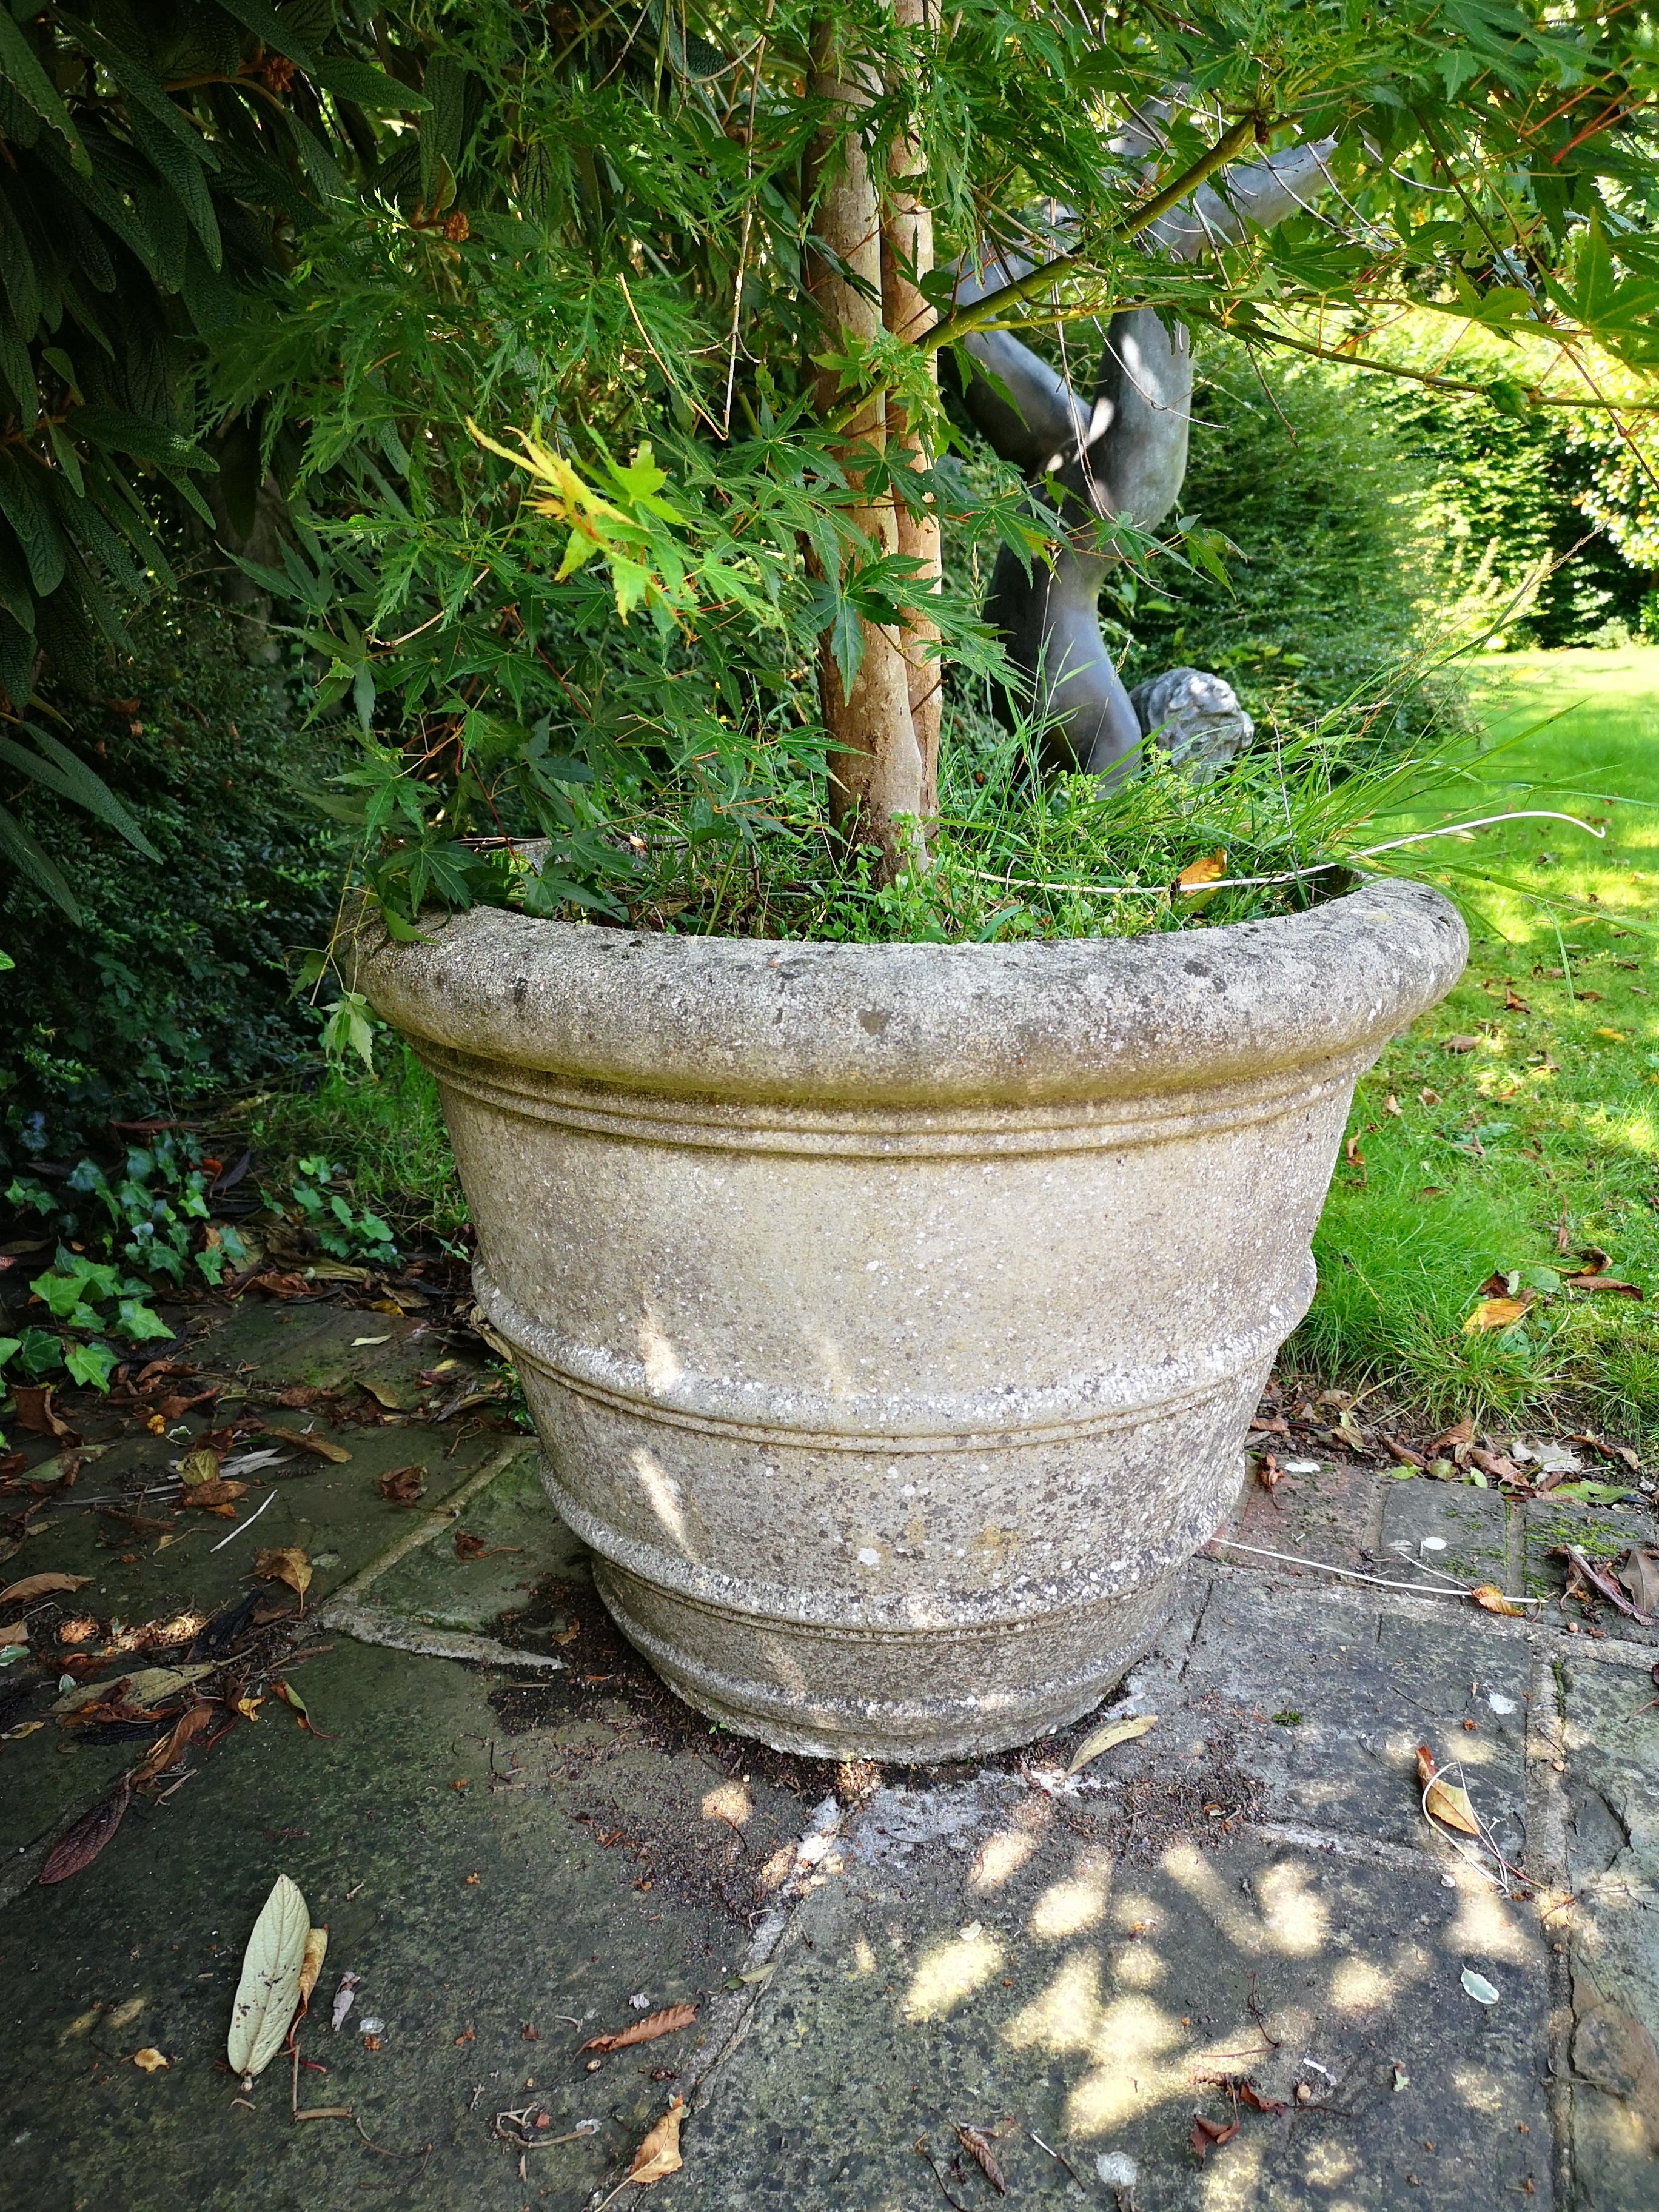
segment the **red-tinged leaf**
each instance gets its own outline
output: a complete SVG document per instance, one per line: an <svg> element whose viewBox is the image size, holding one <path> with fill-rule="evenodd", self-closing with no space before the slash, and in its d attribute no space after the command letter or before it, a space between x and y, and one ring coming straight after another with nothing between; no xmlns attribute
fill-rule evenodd
<svg viewBox="0 0 1659 2212"><path fill-rule="evenodd" d="M696 2004L680 2003L653 2012L617 2033L598 2035L578 2047L580 2052L607 2053L655 2039L694 2023L698 2008Z"/></svg>
<svg viewBox="0 0 1659 2212"><path fill-rule="evenodd" d="M83 1870L98 1857L118 1830L131 1797L131 1782L124 1776L114 1791L71 1826L53 1848L37 1878L40 1886L50 1886L66 1880Z"/></svg>
<svg viewBox="0 0 1659 2212"><path fill-rule="evenodd" d="M387 1472L380 1478L379 1487L381 1496L395 1504L411 1505L425 1494L427 1471L423 1464L415 1463Z"/></svg>
<svg viewBox="0 0 1659 2212"><path fill-rule="evenodd" d="M958 2124L956 2129L957 2136L963 2148L979 2167L1000 2196L1007 2195L1006 2184L993 2154L989 2138L981 2130L974 2127Z"/></svg>
<svg viewBox="0 0 1659 2212"><path fill-rule="evenodd" d="M1421 1471L1426 1468L1427 1462L1423 1455L1385 1434L1382 1434L1379 1439L1390 1455L1399 1462Z"/></svg>
<svg viewBox="0 0 1659 2212"><path fill-rule="evenodd" d="M1195 2114L1188 2142L1201 2162L1205 2160L1210 2148L1222 2145L1231 2140L1239 2131L1241 2124L1236 2114L1230 2123L1224 2124L1211 2120L1202 2115Z"/></svg>
<svg viewBox="0 0 1659 2212"><path fill-rule="evenodd" d="M278 1678L271 1683L272 1691L295 1711L298 1725L324 1741L337 1740L336 1736L317 1729L301 1698L285 1680Z"/></svg>

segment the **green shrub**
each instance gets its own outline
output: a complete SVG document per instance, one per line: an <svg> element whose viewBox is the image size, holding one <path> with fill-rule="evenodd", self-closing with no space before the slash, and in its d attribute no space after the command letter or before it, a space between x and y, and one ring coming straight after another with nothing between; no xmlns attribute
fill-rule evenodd
<svg viewBox="0 0 1659 2212"><path fill-rule="evenodd" d="M14 880L0 904L0 945L16 964L0 995L0 1109L13 1162L82 1145L108 1120L171 1114L207 1092L248 1085L289 1063L315 1035L314 1021L292 1000L283 962L291 947L316 941L337 872L333 833L288 787L302 756L314 771L320 744L315 729L301 735L294 685L284 669L259 663L265 632L226 609L177 599L155 604L134 623L135 656L108 666L106 694L56 699L64 733L133 811L161 858L148 863L108 828L35 786L3 794L41 842L70 864L84 923L78 929L32 884Z"/></svg>

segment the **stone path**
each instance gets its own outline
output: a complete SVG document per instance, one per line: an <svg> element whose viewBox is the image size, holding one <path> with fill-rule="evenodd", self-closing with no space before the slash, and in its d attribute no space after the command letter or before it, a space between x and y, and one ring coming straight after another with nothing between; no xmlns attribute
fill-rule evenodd
<svg viewBox="0 0 1659 2212"><path fill-rule="evenodd" d="M1627 2212L1659 2203L1659 1726L1653 1632L1550 1602L1534 1621L1279 1564L1264 1549L1417 1584L1405 1554L1520 1595L1559 1589L1553 1544L1641 1534L1643 1521L1334 1465L1249 1495L1227 1549L1194 1562L1176 1621L1111 1709L1154 1723L1066 1778L1085 1727L980 1767L878 1776L769 1753L690 1714L621 1644L596 1603L580 1548L542 1502L532 1447L501 1424L454 1438L418 1413L422 1324L323 1306L228 1319L191 1356L253 1389L378 1379L391 1419L314 1429L352 1456L280 1473L256 1531L221 1518L149 1510L174 1540L112 1520L189 1444L135 1425L45 1510L1 1572L90 1573L71 1601L104 1625L210 1613L246 1588L255 1546L303 1547L316 1570L305 1623L276 1624L317 1735L276 1698L130 1812L96 1863L52 1888L34 1881L49 1845L134 1762L132 1742L81 1743L54 1723L0 1741L0 1959L11 2026L0 2085L0 2197L37 2212L325 2212L378 2201L419 2212L586 2206L622 2184L634 2148L672 2094L685 2099L682 2172L616 2201L702 2212L899 2212L1000 2202L955 2130L981 2130L1015 2204L1178 2212L1533 2203ZM298 2108L348 2107L354 2118L295 2121L289 2062L279 2058L246 2097L219 2063L243 1944L278 1870L295 1879L331 1938L315 2011L299 2033ZM1519 1880L1510 1899L1421 1817L1415 1760L1421 1742L1462 1771ZM592 2060L576 2046L678 2002L699 2007L692 2027ZM428 1470L418 1506L383 1500L377 1478L411 1462ZM362 1978L345 2030L329 2032L326 2001L346 1969Z"/></svg>

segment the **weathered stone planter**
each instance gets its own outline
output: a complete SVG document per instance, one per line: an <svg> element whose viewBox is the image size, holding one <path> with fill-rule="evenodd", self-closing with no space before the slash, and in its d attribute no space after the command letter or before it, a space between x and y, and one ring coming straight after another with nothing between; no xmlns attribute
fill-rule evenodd
<svg viewBox="0 0 1659 2212"><path fill-rule="evenodd" d="M1275 1352L1308 1306L1316 1278L1309 1247L1358 1073L1461 972L1468 940L1453 908L1428 888L1372 885L1297 918L1138 939L977 946L802 945L636 934L473 909L410 945L360 933L357 983L435 1073L478 1238L477 1298L515 1352L558 1510L593 1550L600 1592L629 1638L695 1706L776 1746L808 1753L927 1761L1012 1745L1085 1712L1113 1686L1165 1620L1179 1567L1216 1527L1243 1480L1244 1434Z"/></svg>

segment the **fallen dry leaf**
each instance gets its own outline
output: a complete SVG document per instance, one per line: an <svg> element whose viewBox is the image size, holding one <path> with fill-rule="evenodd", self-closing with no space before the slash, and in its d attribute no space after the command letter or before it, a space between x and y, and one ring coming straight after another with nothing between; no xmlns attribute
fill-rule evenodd
<svg viewBox="0 0 1659 2212"><path fill-rule="evenodd" d="M1472 1443L1468 1449L1468 1458L1476 1467L1493 1479L1502 1483L1524 1484L1527 1479L1522 1469L1506 1455L1488 1452Z"/></svg>
<svg viewBox="0 0 1659 2212"><path fill-rule="evenodd" d="M1632 1548L1614 1570L1638 1612L1650 1615L1659 1613L1659 1550Z"/></svg>
<svg viewBox="0 0 1659 2212"><path fill-rule="evenodd" d="M352 1455L349 1450L312 1431L296 1431L274 1424L267 1424L258 1432L279 1439L282 1443L331 1463L341 1464L350 1461Z"/></svg>
<svg viewBox="0 0 1659 2212"><path fill-rule="evenodd" d="M287 1875L279 1875L256 1921L246 1950L227 2045L227 2057L233 2073L251 2077L263 2070L283 2041L294 2016L310 1929L309 1914L303 1896Z"/></svg>
<svg viewBox="0 0 1659 2212"><path fill-rule="evenodd" d="M1480 1042L1477 1035L1459 1034L1447 1037L1443 1042L1443 1049L1450 1054L1464 1054L1475 1050Z"/></svg>
<svg viewBox="0 0 1659 2212"><path fill-rule="evenodd" d="M246 1494L247 1484L222 1477L201 1481L185 1489L179 1501L181 1504L217 1512Z"/></svg>
<svg viewBox="0 0 1659 2212"><path fill-rule="evenodd" d="M1211 2148L1224 2145L1238 2134L1241 2124L1236 2113L1230 2123L1215 2122L1200 2114L1194 2114L1188 2142L1201 2163Z"/></svg>
<svg viewBox="0 0 1659 2212"><path fill-rule="evenodd" d="M1421 1472L1427 1464L1424 1455L1383 1433L1379 1439L1387 1451L1400 1463L1410 1466Z"/></svg>
<svg viewBox="0 0 1659 2212"><path fill-rule="evenodd" d="M213 1480L218 1474L221 1455L210 1449L203 1448L192 1450L179 1462L178 1473L186 1486L193 1487Z"/></svg>
<svg viewBox="0 0 1659 2212"><path fill-rule="evenodd" d="M1473 1588L1469 1594L1477 1606L1494 1614L1519 1618L1528 1618L1526 1607L1511 1601L1495 1585L1481 1585Z"/></svg>
<svg viewBox="0 0 1659 2212"><path fill-rule="evenodd" d="M1177 876L1176 886L1180 890L1190 890L1220 880L1225 874L1226 855L1224 848L1218 849L1189 864Z"/></svg>
<svg viewBox="0 0 1659 2212"><path fill-rule="evenodd" d="M312 1926L307 1932L298 1982L299 2003L302 2010L307 2008L325 1956L328 1942L328 1930L326 1925L320 1927Z"/></svg>
<svg viewBox="0 0 1659 2212"><path fill-rule="evenodd" d="M1118 1744L1143 1736L1155 1725L1158 1718L1156 1713L1145 1715L1107 1723L1090 1734L1079 1747L1067 1768L1067 1775L1075 1773Z"/></svg>
<svg viewBox="0 0 1659 2212"><path fill-rule="evenodd" d="M661 2117L650 2129L639 2145L629 2171L628 2180L638 2185L647 2185L681 2169L683 2162L679 2148L679 2133L684 2108L683 2100L677 2094Z"/></svg>
<svg viewBox="0 0 1659 2212"><path fill-rule="evenodd" d="M1504 1010L1528 1014L1531 1011L1530 1006L1511 988L1506 988L1504 1000Z"/></svg>
<svg viewBox="0 0 1659 2212"><path fill-rule="evenodd" d="M1463 1333L1469 1334L1509 1328L1523 1317L1536 1293L1528 1289L1518 1299L1506 1297L1483 1298L1462 1323Z"/></svg>
<svg viewBox="0 0 1659 2212"><path fill-rule="evenodd" d="M697 2014L696 2004L681 2003L653 2011L619 2033L597 2036L579 2046L579 2053L598 2052L602 2054L653 2040L694 2023Z"/></svg>
<svg viewBox="0 0 1659 2212"><path fill-rule="evenodd" d="M49 1436L59 1441L78 1443L81 1437L54 1410L52 1404L54 1385L30 1386L20 1383L13 1385L11 1394L16 1407L15 1417L19 1426L33 1433Z"/></svg>
<svg viewBox="0 0 1659 2212"><path fill-rule="evenodd" d="M58 1593L71 1593L94 1579L88 1576L76 1576L53 1571L46 1571L25 1578L0 1591L0 1604L16 1602L27 1603L40 1596Z"/></svg>
<svg viewBox="0 0 1659 2212"><path fill-rule="evenodd" d="M1583 1444L1597 1452L1602 1458L1623 1464L1632 1474L1640 1474L1642 1463L1639 1455L1631 1446L1611 1443L1589 1432L1578 1432L1572 1436L1571 1441Z"/></svg>
<svg viewBox="0 0 1659 2212"><path fill-rule="evenodd" d="M257 1708L265 1701L262 1696L254 1696L245 1693L236 1697L234 1701L234 1710L242 1717L250 1722L257 1722Z"/></svg>
<svg viewBox="0 0 1659 2212"><path fill-rule="evenodd" d="M88 1643L100 1633L100 1623L92 1616L82 1616L64 1620L58 1627L57 1635L59 1643L68 1644Z"/></svg>
<svg viewBox="0 0 1659 2212"><path fill-rule="evenodd" d="M166 2069L170 2063L160 2051L152 2046L141 2049L133 2054L132 2063L144 2072L153 2072Z"/></svg>
<svg viewBox="0 0 1659 2212"><path fill-rule="evenodd" d="M213 1724L214 1708L204 1703L188 1707L172 1729L149 1751L131 1778L135 1784L145 1783L162 1774L177 1762L188 1745Z"/></svg>
<svg viewBox="0 0 1659 2212"><path fill-rule="evenodd" d="M956 2132L959 2142L1000 2196L1007 2196L1007 2185L994 2155L989 2138L980 2129L957 2124Z"/></svg>
<svg viewBox="0 0 1659 2212"><path fill-rule="evenodd" d="M1644 1295L1641 1288L1631 1283L1599 1272L1593 1273L1580 1273L1562 1277L1565 1287L1586 1291L1597 1291L1642 1300Z"/></svg>
<svg viewBox="0 0 1659 2212"><path fill-rule="evenodd" d="M253 1572L258 1580L280 1582L294 1590L303 1600L313 1577L313 1570L302 1548L295 1546L256 1550Z"/></svg>
<svg viewBox="0 0 1659 2212"><path fill-rule="evenodd" d="M48 1856L37 1879L40 1886L51 1886L74 1876L95 1860L118 1830L131 1797L131 1782L124 1775L114 1791L74 1824L62 1837Z"/></svg>
<svg viewBox="0 0 1659 2212"><path fill-rule="evenodd" d="M390 1471L380 1478L378 1487L381 1495L390 1502L401 1505L412 1504L426 1493L425 1474L427 1471L423 1464L412 1464Z"/></svg>
<svg viewBox="0 0 1659 2212"><path fill-rule="evenodd" d="M1480 1835L1465 1790L1448 1783L1441 1777L1432 1754L1427 1745L1419 1744L1417 1753L1417 1774L1423 1789L1423 1810L1452 1827L1477 1838Z"/></svg>
<svg viewBox="0 0 1659 2212"><path fill-rule="evenodd" d="M343 1975L333 2000L331 2017L332 2032L337 2033L346 2019L355 2002L355 1993L360 1984L360 1978L354 1972L348 1972Z"/></svg>
<svg viewBox="0 0 1659 2212"><path fill-rule="evenodd" d="M138 1669L123 1678L76 1686L58 1698L50 1710L59 1714L72 1713L85 1705L109 1698L118 1687L124 1704L142 1711L161 1705L195 1681L214 1671L212 1662L200 1662L177 1668L152 1668Z"/></svg>
<svg viewBox="0 0 1659 2212"><path fill-rule="evenodd" d="M1285 1471L1272 1453L1263 1452L1258 1456L1257 1476L1263 1487L1271 1492L1283 1479Z"/></svg>
<svg viewBox="0 0 1659 2212"><path fill-rule="evenodd" d="M1384 1115L1390 1117L1400 1117L1402 1114L1402 1109L1395 1094L1390 1092L1386 1096L1382 1109Z"/></svg>
<svg viewBox="0 0 1659 2212"><path fill-rule="evenodd" d="M28 1637L27 1626L23 1622L20 1621L0 1628L0 1649L10 1645L27 1643Z"/></svg>
<svg viewBox="0 0 1659 2212"><path fill-rule="evenodd" d="M1419 1091L1419 1102L1425 1107L1431 1108L1442 1103L1441 1096L1431 1089L1425 1087Z"/></svg>
<svg viewBox="0 0 1659 2212"><path fill-rule="evenodd" d="M1553 1547L1547 1556L1564 1556L1568 1562L1569 1576L1566 1595L1583 1596L1585 1584L1607 1600L1619 1612L1644 1626L1652 1626L1650 1617L1626 1598L1615 1578L1591 1560L1578 1546Z"/></svg>

